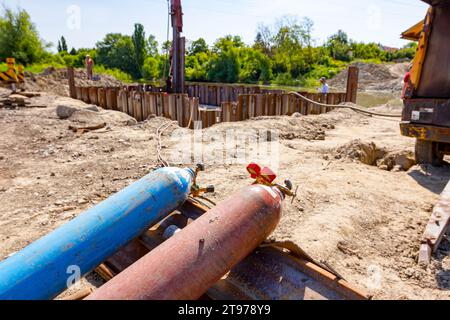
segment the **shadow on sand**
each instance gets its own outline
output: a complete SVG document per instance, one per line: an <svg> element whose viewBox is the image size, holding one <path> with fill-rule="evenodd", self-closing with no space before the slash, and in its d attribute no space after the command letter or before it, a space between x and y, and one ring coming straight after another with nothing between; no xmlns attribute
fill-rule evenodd
<svg viewBox="0 0 450 320"><path fill-rule="evenodd" d="M449 182L450 178L450 164L448 163L441 167L436 167L429 165L420 165L410 170L408 174L414 179L423 187L427 189L436 194L440 195L443 191Z"/></svg>

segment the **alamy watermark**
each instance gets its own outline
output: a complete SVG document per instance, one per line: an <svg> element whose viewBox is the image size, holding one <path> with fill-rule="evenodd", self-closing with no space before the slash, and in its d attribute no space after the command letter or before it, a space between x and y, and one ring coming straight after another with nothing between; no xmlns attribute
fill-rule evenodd
<svg viewBox="0 0 450 320"><path fill-rule="evenodd" d="M70 289L74 287L80 283L81 277L81 270L79 266L75 265L71 265L67 267L66 274L69 275L66 282L66 284L67 288Z"/></svg>
<svg viewBox="0 0 450 320"><path fill-rule="evenodd" d="M239 129L231 128L225 131L212 128L208 130L201 130L196 122L196 129L188 132L186 129L178 129L173 132L170 140L171 146L170 154L165 155L170 163L181 165L189 165L197 163L206 163L209 165L246 165L252 162L260 163L265 166L269 166L273 170L278 170L280 162L280 135L278 130L270 129Z"/></svg>
<svg viewBox="0 0 450 320"><path fill-rule="evenodd" d="M69 30L80 30L81 28L81 10L80 6L76 5L69 5L71 6L67 7L66 12L68 16L67 18L66 25Z"/></svg>

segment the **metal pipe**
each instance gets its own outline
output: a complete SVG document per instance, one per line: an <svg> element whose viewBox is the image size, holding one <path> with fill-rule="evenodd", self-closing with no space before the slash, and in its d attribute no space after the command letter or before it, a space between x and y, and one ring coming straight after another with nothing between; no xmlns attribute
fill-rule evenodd
<svg viewBox="0 0 450 320"><path fill-rule="evenodd" d="M71 221L7 259L0 263L0 300L37 300L52 299L67 288L68 278L75 276L82 276L91 271L127 243L164 218L187 200L195 173L190 169L164 168L155 171Z"/></svg>
<svg viewBox="0 0 450 320"><path fill-rule="evenodd" d="M179 232L89 296L87 300L194 300L199 298L237 264L245 258L273 232L280 220L282 202L284 196L277 187L271 187L260 185L252 185L233 195Z"/></svg>

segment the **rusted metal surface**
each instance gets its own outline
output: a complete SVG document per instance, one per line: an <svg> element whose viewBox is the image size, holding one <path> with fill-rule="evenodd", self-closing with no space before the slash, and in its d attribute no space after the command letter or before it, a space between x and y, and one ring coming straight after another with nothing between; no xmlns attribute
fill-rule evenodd
<svg viewBox="0 0 450 320"><path fill-rule="evenodd" d="M78 98L77 97L77 94L75 86L75 82L74 69L73 67L68 67L67 70L68 80L70 97L74 99Z"/></svg>
<svg viewBox="0 0 450 320"><path fill-rule="evenodd" d="M404 122L400 124L401 134L405 136L427 141L433 141L446 143L450 143L450 128L423 125L407 123Z"/></svg>
<svg viewBox="0 0 450 320"><path fill-rule="evenodd" d="M402 117L402 121L418 124L431 124L437 126L446 127L450 127L450 99L408 99L404 101L404 107Z"/></svg>
<svg viewBox="0 0 450 320"><path fill-rule="evenodd" d="M273 232L280 220L282 196L278 189L258 185L254 185L244 189L225 200L141 259L91 295L87 299L98 300L192 300L198 299L230 270L247 256Z"/></svg>
<svg viewBox="0 0 450 320"><path fill-rule="evenodd" d="M450 0L422 0L422 1L434 6L439 5L446 5L450 4Z"/></svg>
<svg viewBox="0 0 450 320"><path fill-rule="evenodd" d="M419 258L419 264L428 264L430 261L432 253L436 252L443 238L446 233L450 232L450 181L442 193L439 201L434 208L431 218L425 230L420 251Z"/></svg>
<svg viewBox="0 0 450 320"><path fill-rule="evenodd" d="M346 95L346 102L351 102L356 104L358 88L359 70L359 68L354 66L350 66L348 70L347 90ZM321 102L323 101L318 101Z"/></svg>
<svg viewBox="0 0 450 320"><path fill-rule="evenodd" d="M348 299L367 299L367 295L359 289L352 286L329 271L325 270L305 252L293 243L287 243L264 244L235 267L229 275L220 280L209 289L203 298L210 299L248 300L265 299L329 299L333 300ZM209 209L194 199L189 199L181 208L158 225L142 235L138 241L133 241L120 253L110 258L105 264L112 266L119 273L164 242L162 235L167 226L175 225L182 229L203 215ZM127 264L121 263L123 255L128 255ZM271 278L261 282L257 281L262 277ZM274 264L268 265L269 260L275 260ZM252 268L249 264L257 265L255 269L247 269ZM274 275L273 267L279 273ZM109 281L110 277L104 280Z"/></svg>
<svg viewBox="0 0 450 320"><path fill-rule="evenodd" d="M430 37L428 43L428 47L424 63L419 85L417 89L417 96L431 98L446 98L450 97L450 35L450 3L441 1L438 6L433 7L433 14Z"/></svg>
<svg viewBox="0 0 450 320"><path fill-rule="evenodd" d="M366 295L351 287L344 281L329 272L306 260L295 257L275 247L261 247L232 270L228 275L213 286L208 292L209 297L219 300L235 300L239 299L250 300L341 300L350 299L354 300L367 299Z"/></svg>

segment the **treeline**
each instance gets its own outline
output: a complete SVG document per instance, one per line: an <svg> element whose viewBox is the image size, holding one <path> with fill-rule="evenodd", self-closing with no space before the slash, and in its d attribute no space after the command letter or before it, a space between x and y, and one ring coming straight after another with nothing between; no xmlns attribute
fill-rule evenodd
<svg viewBox="0 0 450 320"><path fill-rule="evenodd" d="M191 81L233 83L256 83L306 86L315 85L317 80L322 77L331 78L353 61L362 60L378 63L413 58L417 48L416 43L411 43L398 50L387 50L377 43L367 44L351 40L346 33L340 30L321 45L317 45L312 37L313 23L309 18L298 19L292 18L281 18L272 26L262 24L258 26L257 35L253 44L249 45L245 44L240 36L227 36L219 39L210 47L203 38L188 42L186 62L186 79ZM0 59L12 56L24 64L43 63L51 63L83 67L86 54L90 54L97 66L106 72L114 74L120 79L129 79L147 81L157 81L167 76L169 69L168 52L172 43L168 42L159 45L153 35L147 35L142 24L135 24L133 35L125 35L117 33L108 34L96 44L95 48L69 49L66 39L62 37L58 42L58 54L52 54L47 51L51 45L41 40L35 27L32 23L28 14L23 10L15 12L6 8L4 15L0 17Z"/></svg>

